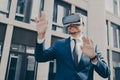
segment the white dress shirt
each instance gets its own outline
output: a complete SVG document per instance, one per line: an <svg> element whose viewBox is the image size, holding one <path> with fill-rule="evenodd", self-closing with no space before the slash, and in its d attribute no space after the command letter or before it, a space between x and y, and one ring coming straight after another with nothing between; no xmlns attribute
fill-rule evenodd
<svg viewBox="0 0 120 80"><path fill-rule="evenodd" d="M77 38L73 38L72 35L70 38L71 40L70 42L71 50L72 55L71 53L73 59L73 49L75 45L74 40L73 39L77 40L76 41L76 48L78 52L78 63L80 61L82 53L81 46L83 46L83 44L82 37Z"/></svg>

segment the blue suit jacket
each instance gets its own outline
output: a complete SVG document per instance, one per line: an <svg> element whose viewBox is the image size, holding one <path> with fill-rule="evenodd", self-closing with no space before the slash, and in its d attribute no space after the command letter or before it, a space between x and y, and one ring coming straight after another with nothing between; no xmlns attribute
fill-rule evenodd
<svg viewBox="0 0 120 80"><path fill-rule="evenodd" d="M106 78L110 75L110 71L108 67L103 59L103 56L102 58L101 53L97 52L97 47L96 49L96 53L98 56L98 61L96 65L93 65L91 62L90 58L83 53L82 54L80 61L77 67L75 65L72 58L70 44L70 38L66 38L68 39L63 39L55 42L49 49L44 49L44 43L40 44L36 43L35 53L35 57L36 61L40 62L44 62L54 59L56 59L56 64L57 66L56 71L56 75L55 80L93 80L93 71L95 70L98 74L104 78Z"/></svg>

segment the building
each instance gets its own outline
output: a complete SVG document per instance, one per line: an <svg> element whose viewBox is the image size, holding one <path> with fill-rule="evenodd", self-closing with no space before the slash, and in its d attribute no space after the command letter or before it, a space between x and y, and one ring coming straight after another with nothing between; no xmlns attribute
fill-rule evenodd
<svg viewBox="0 0 120 80"><path fill-rule="evenodd" d="M83 17L85 22L86 27L85 34L86 35L93 39L99 46L101 51L102 51L104 57L110 67L111 72L111 76L108 80L120 80L120 75L119 77L120 71L120 0L0 0L0 80L53 80L56 72L56 67L55 60L49 62L43 63L39 63L35 62L34 56L34 52L35 42L37 36L35 24L35 16L40 12L41 12L43 9L46 14L48 21L48 30L46 34L46 48L47 48L58 39L69 37L67 31L63 26L61 21L62 17L71 13L75 13L76 12L80 13ZM96 74L95 75L95 80L105 80L101 78Z"/></svg>

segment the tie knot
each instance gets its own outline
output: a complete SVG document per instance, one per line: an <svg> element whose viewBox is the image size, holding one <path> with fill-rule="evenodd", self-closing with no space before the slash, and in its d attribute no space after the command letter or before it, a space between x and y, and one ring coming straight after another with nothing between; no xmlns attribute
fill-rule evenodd
<svg viewBox="0 0 120 80"><path fill-rule="evenodd" d="M73 40L75 43L76 45L76 39L73 39Z"/></svg>

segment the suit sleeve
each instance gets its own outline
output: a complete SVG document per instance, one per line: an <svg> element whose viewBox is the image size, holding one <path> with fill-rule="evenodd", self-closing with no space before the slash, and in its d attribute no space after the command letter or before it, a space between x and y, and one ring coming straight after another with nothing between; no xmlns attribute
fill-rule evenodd
<svg viewBox="0 0 120 80"><path fill-rule="evenodd" d="M104 60L103 56L102 56L101 52L99 52L97 47L96 45L96 49L95 49L98 57L98 61L96 65L93 66L95 66L95 70L101 77L106 78L110 76L110 70L105 61Z"/></svg>
<svg viewBox="0 0 120 80"><path fill-rule="evenodd" d="M46 49L44 47L44 42L40 44L38 43L36 43L35 52L35 60L38 62L44 62L55 59L56 57L56 43L51 46L50 48Z"/></svg>

